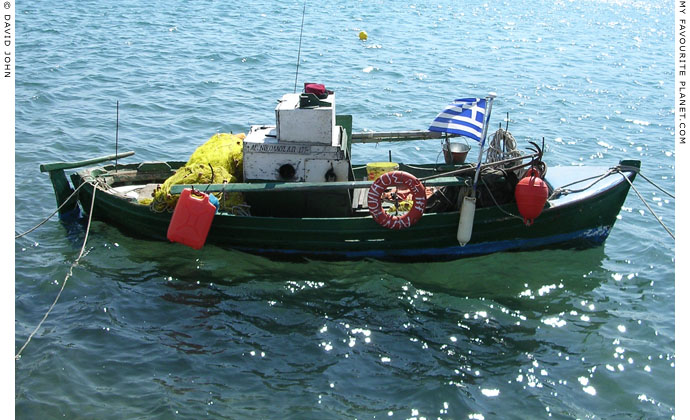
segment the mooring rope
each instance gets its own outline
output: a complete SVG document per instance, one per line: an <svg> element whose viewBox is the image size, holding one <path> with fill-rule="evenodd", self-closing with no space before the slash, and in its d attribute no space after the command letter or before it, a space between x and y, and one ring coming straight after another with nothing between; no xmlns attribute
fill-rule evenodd
<svg viewBox="0 0 690 420"><path fill-rule="evenodd" d="M675 196L653 182L645 176L640 172L638 172L639 177L640 176L662 192L674 199L675 199Z"/></svg>
<svg viewBox="0 0 690 420"><path fill-rule="evenodd" d="M575 181L557 188L553 192L547 199L550 200L563 194L567 194L581 192L586 190L590 188L600 181L618 171L618 168L612 168L605 173L599 176L594 176ZM564 187L566 187L593 179L597 179L585 187L578 189L574 190L570 190Z"/></svg>
<svg viewBox="0 0 690 420"><path fill-rule="evenodd" d="M675 241L675 236L665 224L661 220L638 191L632 183L625 174L624 175L620 170L616 171L621 174L635 192L651 213L657 220L660 224Z"/></svg>
<svg viewBox="0 0 690 420"><path fill-rule="evenodd" d="M590 188L603 179L615 173L619 173L627 182L650 212L673 239L675 240L675 236L667 226L665 225L629 179L623 172L624 170L635 172L655 187L664 193L675 199L675 196L666 191L643 175L640 172L639 168L631 166L619 166L611 168L608 172L600 176L595 176L576 181L558 188L554 190L554 191L548 199L550 200L559 195L580 192ZM569 190L563 187L565 187L596 178L596 180L585 187L577 190Z"/></svg>
<svg viewBox="0 0 690 420"><path fill-rule="evenodd" d="M675 195L672 194L661 187L652 181L643 174L641 172L639 168L634 166L620 165L613 169L617 169L620 171L634 171L640 176L660 191L672 198L675 199Z"/></svg>
<svg viewBox="0 0 690 420"><path fill-rule="evenodd" d="M77 258L70 267L67 274L64 279L61 287L54 301L39 323L29 336L25 343L20 349L15 356L15 360L19 359L23 351L40 328L57 303L67 283L68 279L72 276L73 270L78 264L84 253L88 237L91 224L96 192L97 189L95 184L92 184L93 191L87 226L84 241L81 250ZM79 188L80 188L87 183L82 183Z"/></svg>
<svg viewBox="0 0 690 420"><path fill-rule="evenodd" d="M75 189L73 193L48 217L37 225L23 233L19 234L15 236L15 240L20 238L32 232L44 224L54 216L63 206L67 204L70 200L86 183L82 183L79 187Z"/></svg>

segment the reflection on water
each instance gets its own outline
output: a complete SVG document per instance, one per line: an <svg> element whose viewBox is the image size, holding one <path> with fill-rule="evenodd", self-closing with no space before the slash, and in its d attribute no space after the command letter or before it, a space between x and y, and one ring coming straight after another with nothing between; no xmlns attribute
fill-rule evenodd
<svg viewBox="0 0 690 420"><path fill-rule="evenodd" d="M518 401L538 395L529 405L548 414L552 408L581 403L582 396L594 397L608 392L609 375L651 371L649 360L639 366L620 343L625 337L610 340L611 347L605 345L610 308L595 291L617 276L603 268L606 258L602 248L580 251L550 251L496 255L444 263L402 265L372 261L348 263L276 263L264 258L210 248L200 259L187 255L186 249L165 244L141 247L129 242L126 247L104 248L105 252L124 253L131 264L140 264L159 274L140 285L151 299L165 301L163 316L152 315L148 335L174 350L213 361L213 376L225 371L240 383L265 386L278 392L299 389L308 406L325 407L345 415L366 412L375 415L412 415L401 408L415 406L418 413L429 413L431 401L443 411L490 416L495 401ZM185 394L187 382L166 381L165 388ZM230 384L217 383L210 386L219 397L232 392ZM439 393L443 401L434 398L420 399L419 391ZM619 323L611 333L625 335L629 328ZM89 267L94 272L108 272L111 266ZM166 248L165 257L157 258L157 247ZM598 350L588 351L593 343Z"/></svg>
<svg viewBox="0 0 690 420"><path fill-rule="evenodd" d="M659 343L656 321L647 315L613 305L610 298L621 282L646 282L642 273L624 273L618 261L608 260L603 247L580 251L552 250L523 253L504 253L443 263L403 264L375 261L286 263L209 246L200 254L179 245L136 241L103 224L94 229L86 270L77 272L75 281L104 285L108 299L95 304L104 314L88 313L94 298L83 296L72 309L82 313L80 322L72 326L64 336L83 336L85 326L95 321L112 345L137 337L129 346L143 354L142 363L153 362L159 389L205 406L210 416L219 404L237 403L237 416L255 415L255 401L247 395L238 399L239 389L269 389L276 393L260 413L269 417L288 406L300 419L305 411L322 409L344 416L410 417L452 413L483 418L497 415L496 405L529 407L530 412L565 415L586 412L587 398L597 398L597 410L614 408L621 381L663 381L675 362L673 353L651 351L635 345L641 338ZM634 396L652 411L673 409L643 391ZM293 406L291 394L298 393L304 407ZM170 377L159 372L174 370L178 376ZM673 349L673 341L666 339L665 346ZM189 412L176 407L177 415ZM179 363L191 366L180 371ZM202 382L207 394L198 391ZM62 321L68 314L58 312Z"/></svg>

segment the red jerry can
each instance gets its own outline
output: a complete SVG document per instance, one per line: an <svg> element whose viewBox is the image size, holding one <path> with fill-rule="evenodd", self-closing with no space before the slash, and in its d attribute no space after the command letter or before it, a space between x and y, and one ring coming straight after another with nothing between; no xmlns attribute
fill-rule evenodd
<svg viewBox="0 0 690 420"><path fill-rule="evenodd" d="M182 192L174 211L167 233L167 237L170 241L180 243L191 247L195 249L201 249L205 243L214 215L216 211L216 207L211 203L207 194L195 191L193 195L191 189L184 189Z"/></svg>
<svg viewBox="0 0 690 420"><path fill-rule="evenodd" d="M534 219L538 217L542 211L547 200L548 194L548 188L546 184L540 177L540 173L536 169L532 168L526 174L518 183L515 190L515 196L519 212L523 217L524 223L528 226L532 225Z"/></svg>

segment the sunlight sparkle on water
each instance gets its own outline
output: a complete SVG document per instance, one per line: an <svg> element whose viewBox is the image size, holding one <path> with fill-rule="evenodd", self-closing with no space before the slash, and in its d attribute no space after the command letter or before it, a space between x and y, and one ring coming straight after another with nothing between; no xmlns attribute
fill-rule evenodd
<svg viewBox="0 0 690 420"><path fill-rule="evenodd" d="M481 391L483 395L487 396L488 397L495 397L499 395L500 394L500 390L498 389L482 389Z"/></svg>
<svg viewBox="0 0 690 420"><path fill-rule="evenodd" d="M592 386L586 386L588 387L583 387L583 391L590 395L595 396L596 394L596 389Z"/></svg>
<svg viewBox="0 0 690 420"><path fill-rule="evenodd" d="M538 290L538 294L541 296L542 296L549 293L551 290L555 290L557 286L554 284L550 285L546 285L542 287Z"/></svg>
<svg viewBox="0 0 690 420"><path fill-rule="evenodd" d="M557 317L551 317L553 318L548 318L542 321L547 325L549 325L553 327L558 328L562 327L566 325L566 321L561 319Z"/></svg>
<svg viewBox="0 0 690 420"><path fill-rule="evenodd" d="M368 338L371 334L371 330L359 328L354 328L350 330L352 334L357 334L359 333L363 335ZM365 339L366 343L370 341Z"/></svg>
<svg viewBox="0 0 690 420"><path fill-rule="evenodd" d="M525 290L518 295L521 297L530 297L528 298L534 299L534 298L530 289L527 289Z"/></svg>

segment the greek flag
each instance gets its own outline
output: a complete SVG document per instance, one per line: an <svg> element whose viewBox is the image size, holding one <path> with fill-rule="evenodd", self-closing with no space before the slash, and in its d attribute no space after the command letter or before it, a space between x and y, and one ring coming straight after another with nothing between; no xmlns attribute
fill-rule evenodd
<svg viewBox="0 0 690 420"><path fill-rule="evenodd" d="M430 125L429 131L446 132L466 136L471 138L477 141L481 141L482 133L485 118L486 104L486 99L474 98L466 98L464 99L456 99L441 112Z"/></svg>

